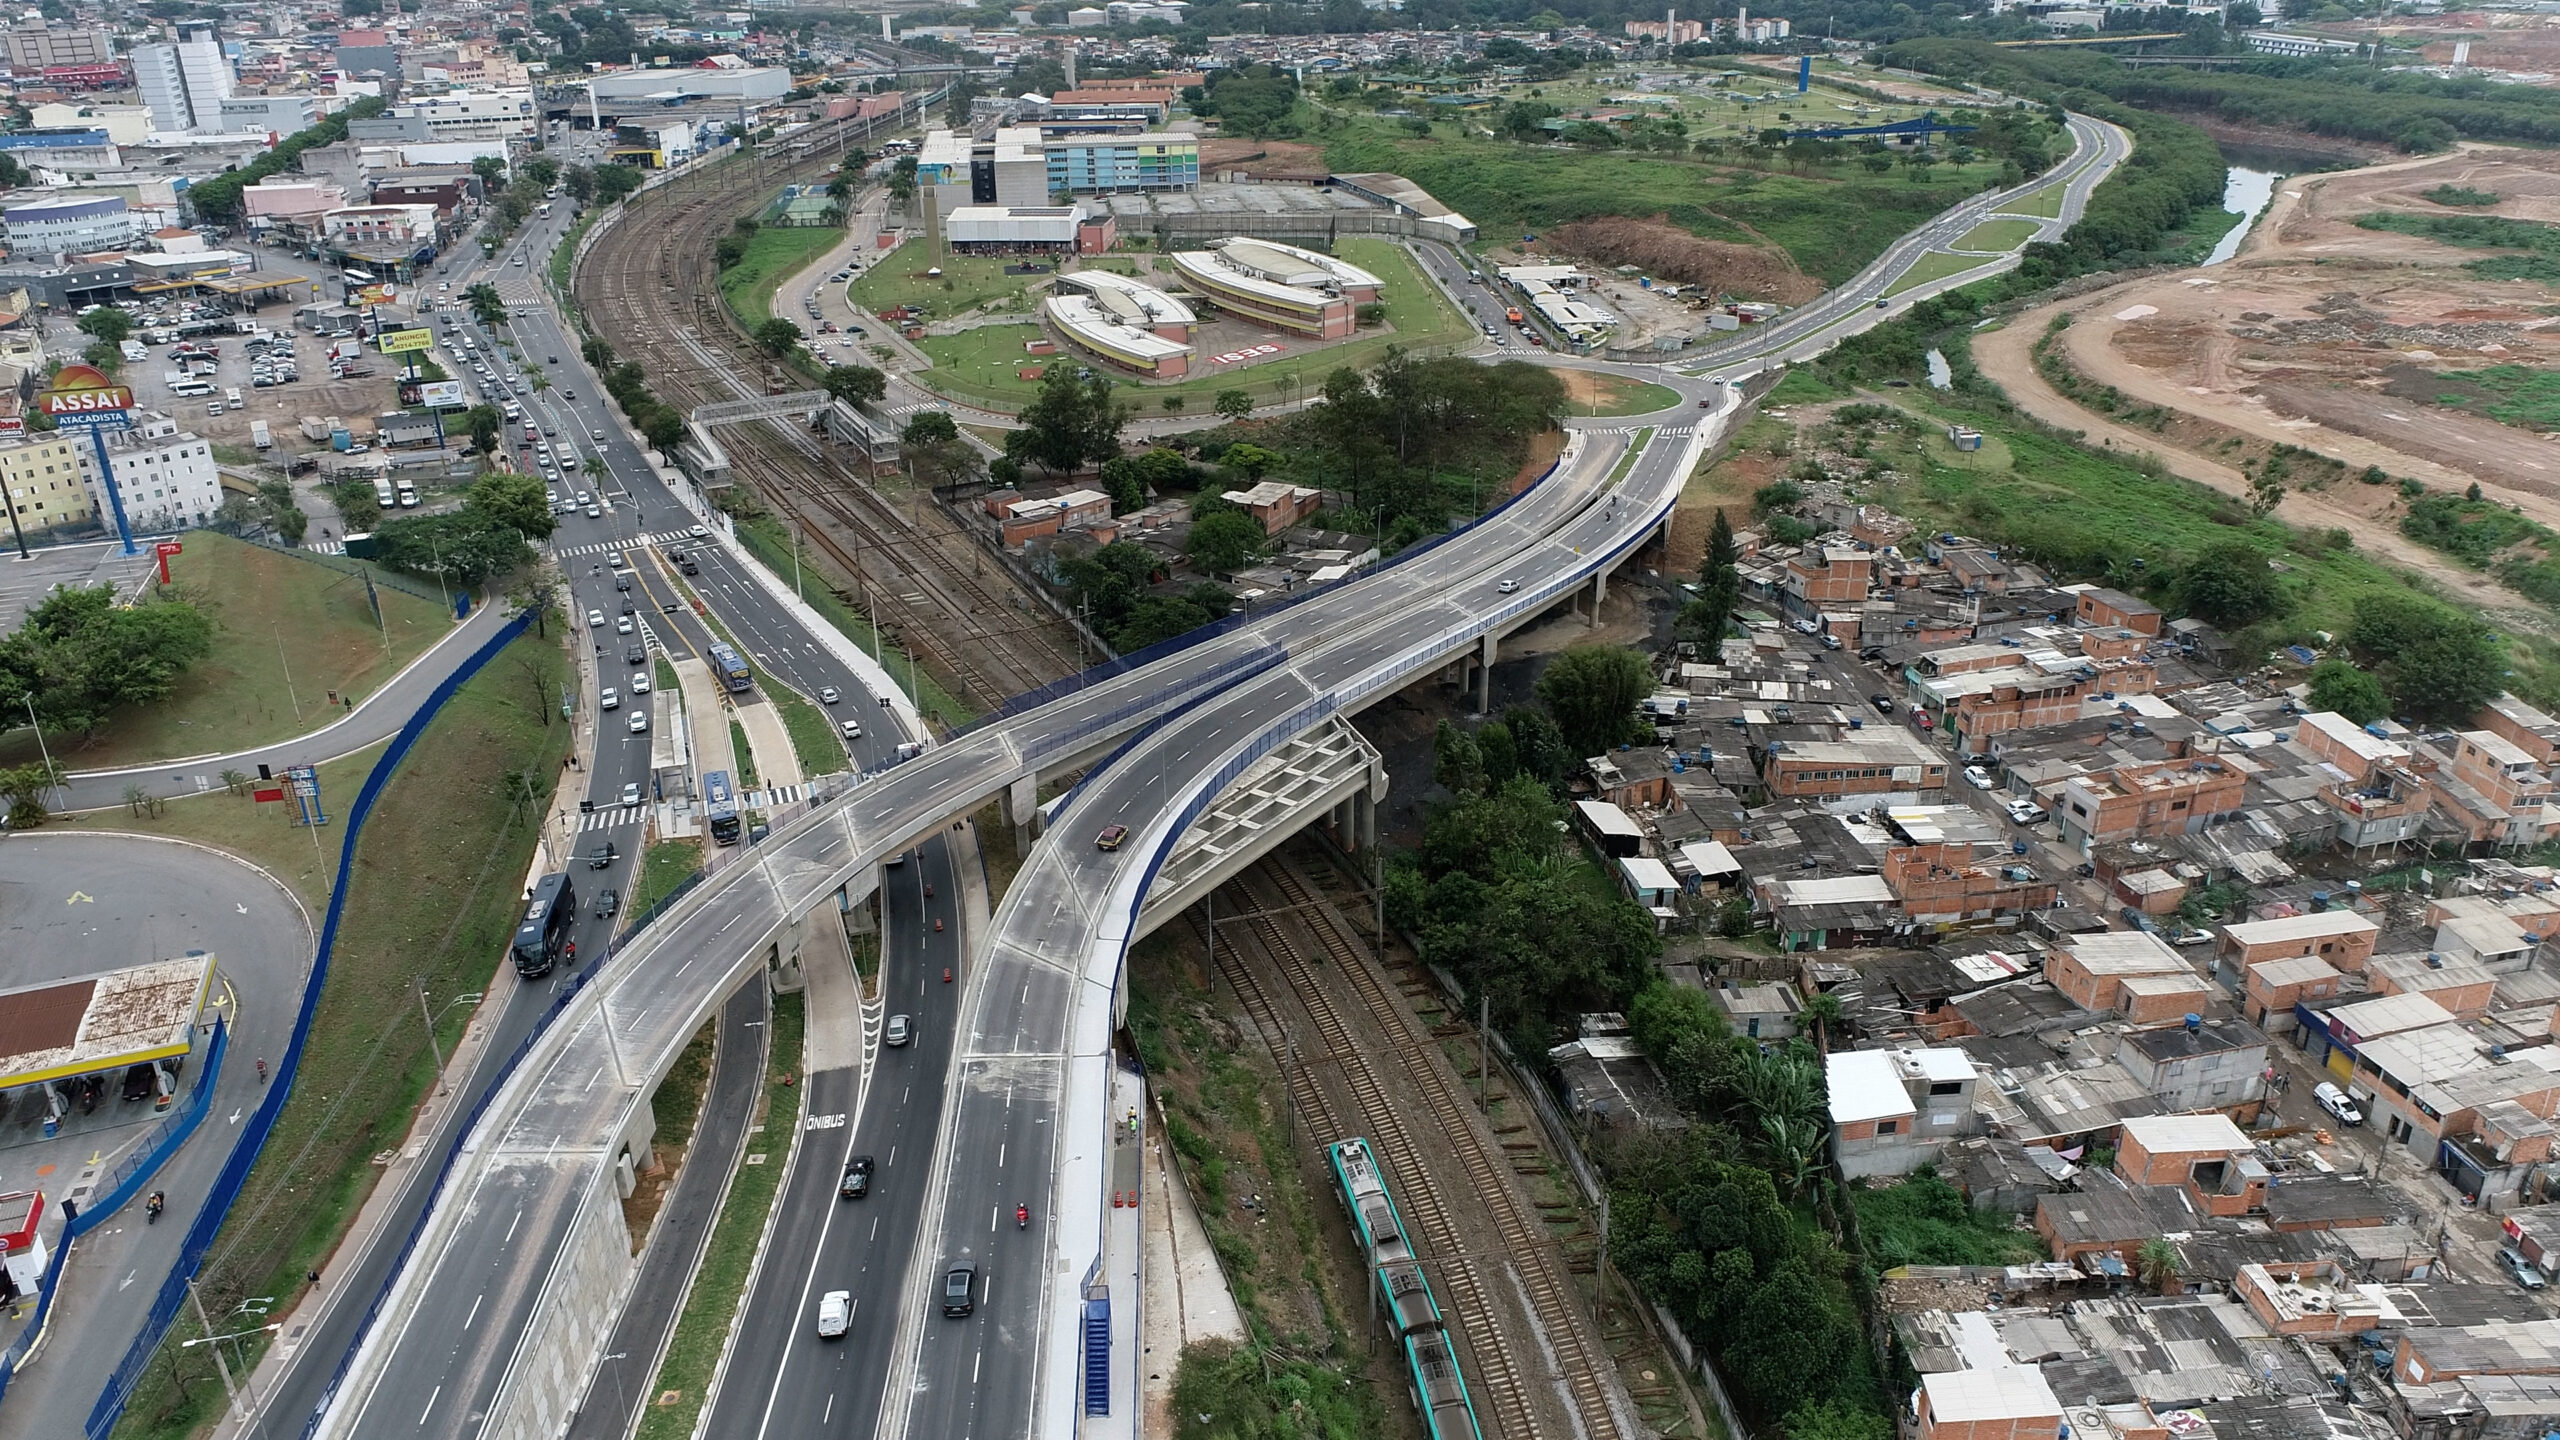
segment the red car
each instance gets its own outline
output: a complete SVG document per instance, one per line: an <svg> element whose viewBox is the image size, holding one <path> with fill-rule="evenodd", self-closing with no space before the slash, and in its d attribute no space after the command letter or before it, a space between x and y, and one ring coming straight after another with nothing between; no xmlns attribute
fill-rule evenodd
<svg viewBox="0 0 2560 1440"><path fill-rule="evenodd" d="M1104 828L1097 837L1097 847L1104 851L1116 851L1124 841L1127 835L1126 826L1114 824Z"/></svg>

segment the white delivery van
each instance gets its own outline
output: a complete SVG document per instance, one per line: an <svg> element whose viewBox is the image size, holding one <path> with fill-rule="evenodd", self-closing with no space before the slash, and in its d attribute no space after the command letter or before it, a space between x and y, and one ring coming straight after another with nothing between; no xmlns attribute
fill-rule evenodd
<svg viewBox="0 0 2560 1440"><path fill-rule="evenodd" d="M224 402L228 410L236 411L245 408L245 402L239 389L234 387L224 390Z"/></svg>
<svg viewBox="0 0 2560 1440"><path fill-rule="evenodd" d="M386 477L374 482L377 501L379 506L386 509L395 506L396 500L392 484Z"/></svg>
<svg viewBox="0 0 2560 1440"><path fill-rule="evenodd" d="M128 337L120 343L119 349L124 362L140 364L148 359L148 351L140 341Z"/></svg>

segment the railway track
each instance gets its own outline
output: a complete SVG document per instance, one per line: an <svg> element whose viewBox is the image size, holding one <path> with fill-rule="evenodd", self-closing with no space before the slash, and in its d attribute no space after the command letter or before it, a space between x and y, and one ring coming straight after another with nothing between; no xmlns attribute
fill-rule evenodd
<svg viewBox="0 0 2560 1440"><path fill-rule="evenodd" d="M1395 1052L1406 1059L1406 1071L1427 1102L1431 1115L1458 1154L1497 1229L1501 1243L1538 1313L1586 1435L1593 1440L1613 1440L1620 1432L1601 1369L1609 1362L1589 1346L1584 1311L1571 1287L1562 1257L1542 1222L1525 1204L1502 1156L1472 1122L1473 1101L1427 1037L1417 1037L1368 962L1365 946L1345 929L1340 915L1287 859L1275 857L1260 868L1270 882L1282 908L1308 915L1335 972L1349 979L1382 1028L1400 1039Z"/></svg>
<svg viewBox="0 0 2560 1440"><path fill-rule="evenodd" d="M1296 931L1270 912L1287 903L1269 900L1265 886L1248 879L1241 883L1256 940L1278 965L1311 1018L1321 1052L1301 1052L1291 1071L1291 1090L1319 1130L1319 1144L1364 1133L1391 1176L1397 1201L1429 1248L1420 1255L1447 1296L1481 1413L1493 1421L1493 1435L1504 1440L1531 1440L1540 1433L1531 1395L1505 1344L1475 1261L1481 1248L1470 1245L1423 1167L1402 1109L1392 1102L1368 1050L1357 1042L1315 970ZM1226 971L1256 1022L1275 1045L1287 1034L1252 967L1237 962ZM1319 1064L1337 1071L1361 1112L1347 1128L1314 1084L1311 1073Z"/></svg>
<svg viewBox="0 0 2560 1440"><path fill-rule="evenodd" d="M818 442L787 423L767 422L733 428L724 437L734 470L829 563L820 572L832 586L861 590L875 624L895 633L954 695L981 709L1080 667L1082 658L1007 579L986 584L974 541L954 526L935 527L908 517L835 464ZM831 161L854 136L809 139L795 151L745 157L708 168L699 180L662 188L598 242L575 278L586 313L618 353L640 360L661 397L683 409L759 395L767 362L751 353L719 298L709 252L711 238L766 191L803 169Z"/></svg>

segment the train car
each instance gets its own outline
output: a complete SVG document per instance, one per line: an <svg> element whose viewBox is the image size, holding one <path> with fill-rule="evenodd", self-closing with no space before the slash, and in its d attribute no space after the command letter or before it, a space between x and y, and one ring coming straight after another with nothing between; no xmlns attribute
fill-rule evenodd
<svg viewBox="0 0 2560 1440"><path fill-rule="evenodd" d="M1436 1326L1406 1337L1404 1344L1411 1397L1430 1440L1481 1440L1481 1431L1446 1331Z"/></svg>
<svg viewBox="0 0 2560 1440"><path fill-rule="evenodd" d="M736 693L748 691L752 682L752 672L739 653L725 642L714 641L708 646L707 655L710 667L722 680L729 691Z"/></svg>
<svg viewBox="0 0 2560 1440"><path fill-rule="evenodd" d="M1387 1311L1398 1337L1441 1323L1442 1317L1368 1141L1354 1137L1328 1147L1328 1157L1379 1300Z"/></svg>

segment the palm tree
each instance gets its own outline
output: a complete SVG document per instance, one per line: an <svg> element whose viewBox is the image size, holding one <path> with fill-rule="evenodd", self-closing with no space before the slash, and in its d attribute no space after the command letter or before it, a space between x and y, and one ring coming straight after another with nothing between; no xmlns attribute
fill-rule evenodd
<svg viewBox="0 0 2560 1440"><path fill-rule="evenodd" d="M2182 1258L2176 1246L2164 1238L2154 1237L2143 1244L2138 1252L2138 1271L2140 1279L2163 1295L2176 1293L2179 1283L2179 1274Z"/></svg>

